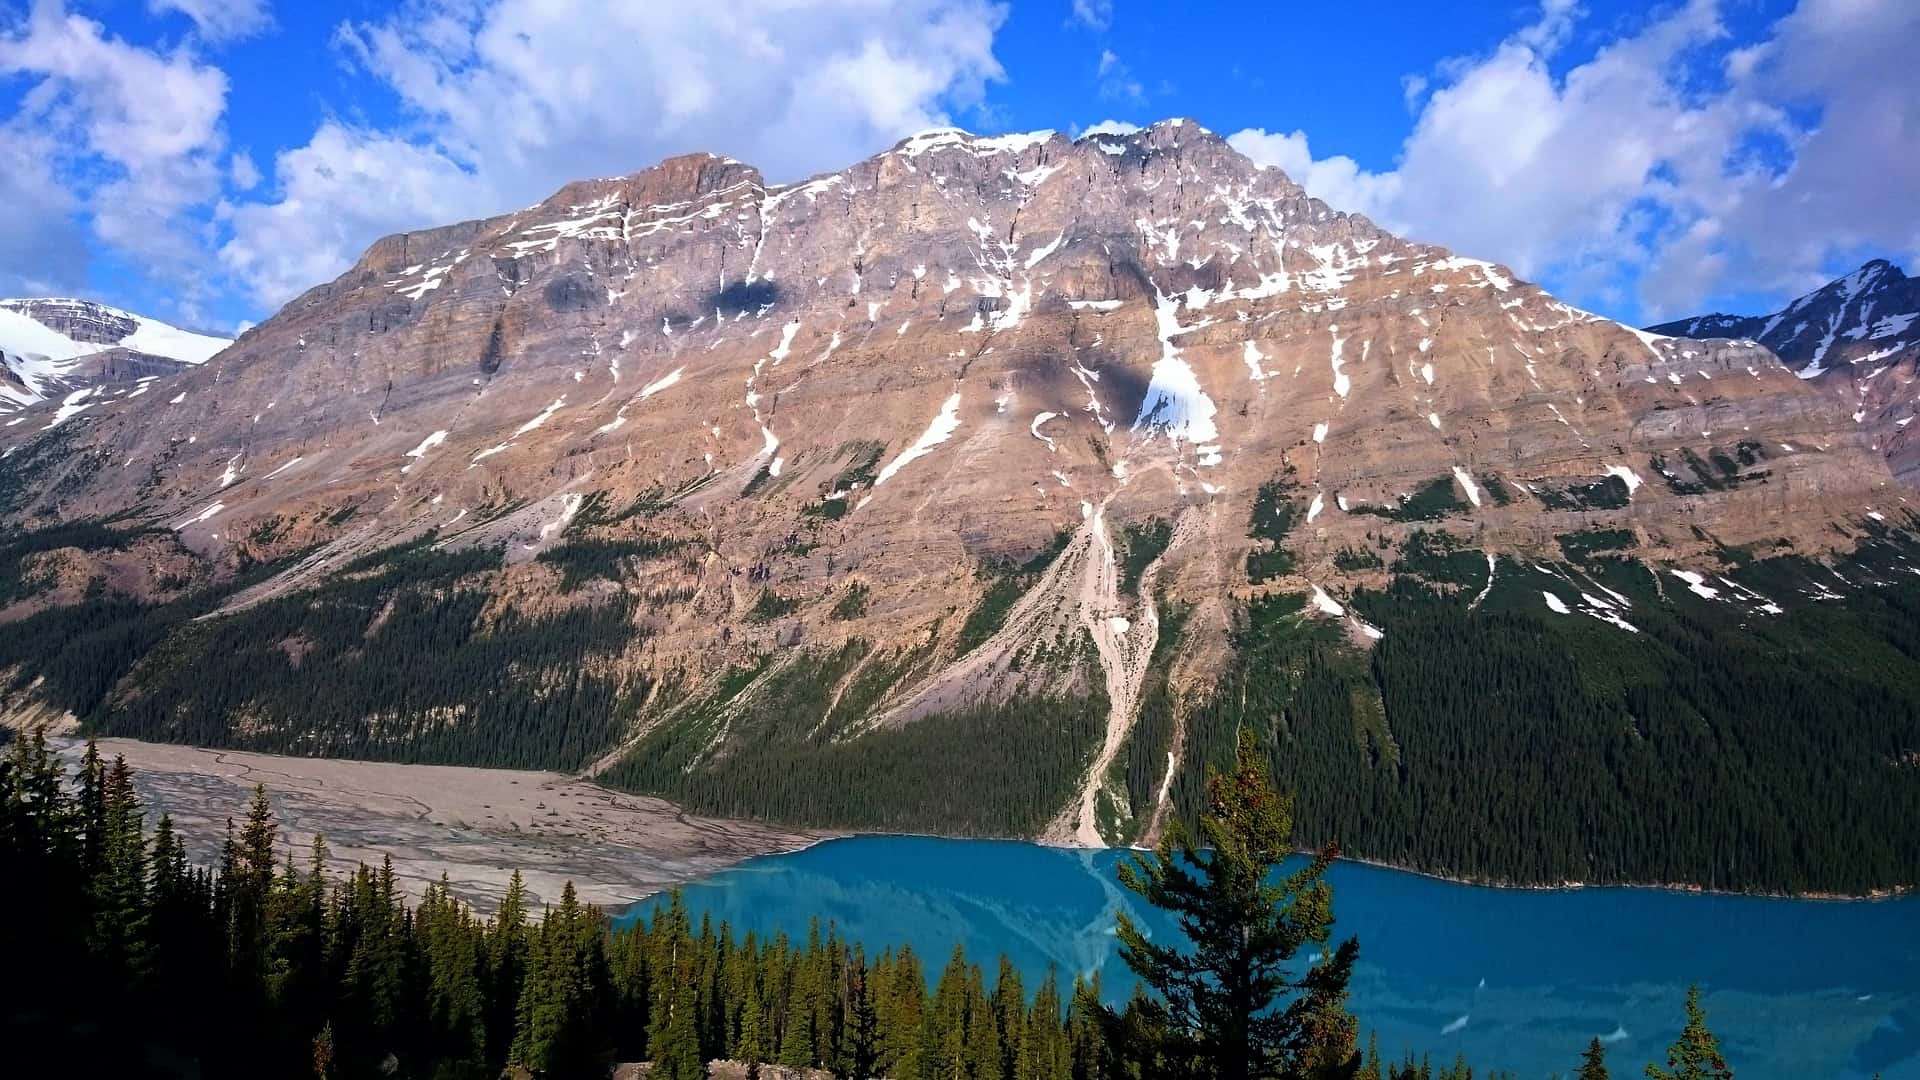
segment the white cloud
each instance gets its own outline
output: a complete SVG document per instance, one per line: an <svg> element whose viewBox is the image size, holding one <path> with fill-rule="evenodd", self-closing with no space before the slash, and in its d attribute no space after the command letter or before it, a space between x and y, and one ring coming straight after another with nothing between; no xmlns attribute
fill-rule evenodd
<svg viewBox="0 0 1920 1080"><path fill-rule="evenodd" d="M72 216L77 202L51 171L55 150L50 139L17 125L0 126L0 159L10 164L0 170L0 205L7 209L0 217L0 293L7 295L65 294L80 291L86 278L86 256L82 229Z"/></svg>
<svg viewBox="0 0 1920 1080"><path fill-rule="evenodd" d="M232 235L220 255L263 302L276 303L339 272L379 235L537 203L570 179L629 173L675 153L711 149L760 166L775 180L842 166L981 101L988 83L1003 76L991 45L1006 11L987 0L819 0L800 12L790 0L611 6L584 0L426 0L389 21L342 26L337 37L351 61L395 91L407 112L405 134L327 123L307 145L275 157L271 198L226 208Z"/></svg>
<svg viewBox="0 0 1920 1080"><path fill-rule="evenodd" d="M1100 31L1108 29L1112 24L1114 12L1112 0L1072 0L1070 22L1076 22L1091 30Z"/></svg>
<svg viewBox="0 0 1920 1080"><path fill-rule="evenodd" d="M1133 134L1142 130L1141 126L1135 123L1110 118L1098 122L1078 131L1074 138L1103 134L1124 136Z"/></svg>
<svg viewBox="0 0 1920 1080"><path fill-rule="evenodd" d="M274 166L278 195L276 201L221 205L217 215L231 228L232 237L219 251L220 262L257 297L276 304L338 275L374 238L407 228L443 224L493 209L499 194L493 184L460 167L438 151L391 136L328 122L303 146L278 154Z"/></svg>
<svg viewBox="0 0 1920 1080"><path fill-rule="evenodd" d="M1145 101L1144 87L1133 75L1128 65L1112 49L1103 49L1098 60L1096 74L1100 96L1104 99L1126 101L1138 104Z"/></svg>
<svg viewBox="0 0 1920 1080"><path fill-rule="evenodd" d="M224 74L182 47L167 51L145 49L109 35L99 23L67 12L59 0L39 0L26 18L0 33L0 74L18 76L30 83L8 125L8 141L36 148L38 157L10 186L33 185L48 212L87 213L97 240L152 265L154 276L193 288L204 287L190 256L200 248L187 212L215 197L221 179L217 160L225 141L221 125L228 85ZM18 219L32 217L10 205L3 233L42 227ZM55 260L69 256L43 250Z"/></svg>
<svg viewBox="0 0 1920 1080"><path fill-rule="evenodd" d="M247 191L257 186L262 178L258 168L249 153L239 152L230 157L228 165L230 183L237 191Z"/></svg>
<svg viewBox="0 0 1920 1080"><path fill-rule="evenodd" d="M266 0L149 0L149 10L156 14L179 13L189 18L206 38L215 41L237 40L265 30L273 23Z"/></svg>
<svg viewBox="0 0 1920 1080"><path fill-rule="evenodd" d="M1832 261L1873 243L1920 251L1920 215L1910 194L1920 188L1920 156L1911 149L1920 121L1920 71L1906 54L1920 35L1920 6L1898 0L1806 0L1759 45L1732 46L1713 0L1691 0L1557 75L1551 61L1571 36L1577 9L1566 0L1548 0L1536 21L1482 56L1445 62L1432 77L1408 80L1408 100L1418 113L1393 170L1370 173L1345 156L1313 158L1304 132L1239 131L1231 142L1255 160L1281 167L1314 194L1408 235L1502 262L1599 303L1638 307L1644 319L1690 313L1718 288L1792 289L1823 279ZM1785 148L1793 160L1789 170L1747 152L1756 138ZM1717 56L1728 79L1716 90L1701 91L1700 64ZM1787 107L1811 102L1824 111L1813 128L1795 126Z"/></svg>

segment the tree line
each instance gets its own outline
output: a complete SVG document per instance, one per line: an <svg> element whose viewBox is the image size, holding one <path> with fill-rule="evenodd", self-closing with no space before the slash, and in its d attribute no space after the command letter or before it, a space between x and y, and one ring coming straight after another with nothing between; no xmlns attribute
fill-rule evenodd
<svg viewBox="0 0 1920 1080"><path fill-rule="evenodd" d="M1155 944L1123 917L1118 927L1123 958L1141 980L1124 1008L1104 1006L1100 981L1048 973L1030 993L1004 956L992 976L956 947L934 978L910 947L873 953L815 922L803 941L740 935L704 916L696 924L677 894L645 920L620 928L566 887L557 903L534 913L517 872L491 918L453 896L444 877L409 906L388 860L337 880L327 874L325 841L316 837L303 866L277 844L278 827L264 787L227 838L217 867L192 867L169 816L149 830L125 760L104 762L91 743L72 777L38 734L15 740L0 759L0 879L9 882L0 945L12 977L0 982L0 1025L15 1056L30 1054L75 1075L394 1077L607 1077L617 1061L649 1061L652 1080L694 1080L725 1059L758 1076L774 1065L860 1080L1172 1080L1280 1078L1339 1080L1472 1080L1473 1068L1360 1052L1346 988L1358 941L1331 948L1332 892L1321 877L1332 851L1285 877L1275 872L1291 848L1291 801L1275 792L1255 746L1244 742L1232 770L1211 776L1202 848L1183 833L1122 871L1123 884L1181 917L1192 946ZM1686 1028L1654 1080L1721 1080L1731 1076L1693 994ZM1592 1042L1579 1068L1581 1080L1605 1080L1604 1048ZM1296 962L1308 943L1322 947L1324 961Z"/></svg>

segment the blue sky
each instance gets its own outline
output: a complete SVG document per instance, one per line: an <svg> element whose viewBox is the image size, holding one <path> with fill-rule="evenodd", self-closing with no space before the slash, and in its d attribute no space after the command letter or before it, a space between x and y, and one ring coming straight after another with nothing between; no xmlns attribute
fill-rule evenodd
<svg viewBox="0 0 1920 1080"><path fill-rule="evenodd" d="M1339 208L1360 211L1403 234L1508 263L1577 304L1635 323L1710 310L1760 311L1876 255L1913 267L1920 249L1920 5L1907 0L1695 0L1657 5L1565 0L1459 5L1253 4L1112 0L704 0L700 4L571 0L0 0L0 149L15 166L0 170L0 293L77 293L219 331L261 319L301 290L332 278L379 235L529 205L572 178L630 172L670 154L706 148L758 164L775 180L845 166L924 126L950 121L977 131L1062 129L1190 115Z"/></svg>

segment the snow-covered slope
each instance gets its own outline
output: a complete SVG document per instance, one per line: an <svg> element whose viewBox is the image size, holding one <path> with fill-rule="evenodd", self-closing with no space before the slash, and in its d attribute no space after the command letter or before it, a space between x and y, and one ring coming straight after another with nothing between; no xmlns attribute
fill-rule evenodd
<svg viewBox="0 0 1920 1080"><path fill-rule="evenodd" d="M55 398L92 390L107 382L132 382L168 374L182 366L202 364L232 343L227 339L192 332L149 318L85 300L62 298L23 298L0 300L0 413L8 413Z"/></svg>

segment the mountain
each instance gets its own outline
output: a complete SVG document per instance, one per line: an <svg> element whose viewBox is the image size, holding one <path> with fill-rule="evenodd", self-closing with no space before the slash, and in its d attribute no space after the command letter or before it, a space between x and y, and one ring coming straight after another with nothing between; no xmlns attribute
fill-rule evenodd
<svg viewBox="0 0 1920 1080"><path fill-rule="evenodd" d="M1894 473L1909 485L1920 481L1920 443L1907 431L1920 403L1920 296L1920 282L1884 259L1874 259L1849 274L1799 298L1772 315L1747 317L1719 314L1681 320L1650 328L1651 332L1691 338L1733 338L1753 340L1772 351L1797 374L1836 397L1870 436L1876 449L1885 454Z"/></svg>
<svg viewBox="0 0 1920 1080"><path fill-rule="evenodd" d="M0 416L14 416L24 407L60 398L59 418L102 403L108 397L144 393L144 384L189 366L202 364L232 342L226 339L189 332L158 321L86 300L60 298L0 299Z"/></svg>
<svg viewBox="0 0 1920 1080"><path fill-rule="evenodd" d="M709 811L831 826L1116 842L1151 838L1201 806L1204 770L1251 724L1300 795L1300 832L1433 872L1511 880L1694 880L1733 887L1873 889L1920 874L1920 842L1889 826L1919 813L1911 497L1845 410L1751 343L1653 336L1566 305L1503 267L1406 240L1322 203L1189 120L1124 135L922 133L843 171L776 186L743 162L690 154L625 177L581 181L518 213L393 236L158 394L113 399L56 427L1 428L0 512L16 529L0 558L0 688L15 715L67 715L120 734L292 752L574 769Z"/></svg>

